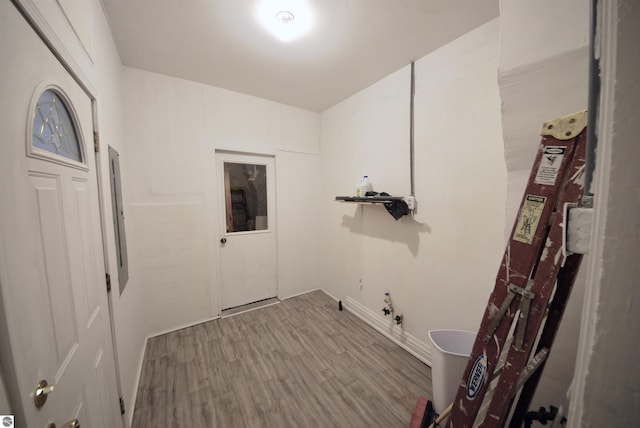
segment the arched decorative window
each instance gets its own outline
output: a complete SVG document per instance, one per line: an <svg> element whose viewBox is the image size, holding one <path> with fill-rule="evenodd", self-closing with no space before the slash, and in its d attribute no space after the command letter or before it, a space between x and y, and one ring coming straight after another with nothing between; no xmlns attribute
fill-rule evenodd
<svg viewBox="0 0 640 428"><path fill-rule="evenodd" d="M68 99L60 89L50 85L44 88L40 87L36 90L32 104L31 138L28 144L28 152L30 156L83 168L85 163L82 136L72 105Z"/></svg>

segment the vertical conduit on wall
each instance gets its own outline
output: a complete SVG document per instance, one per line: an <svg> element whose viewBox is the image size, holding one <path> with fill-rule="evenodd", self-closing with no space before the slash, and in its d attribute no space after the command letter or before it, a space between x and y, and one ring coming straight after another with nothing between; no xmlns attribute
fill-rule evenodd
<svg viewBox="0 0 640 428"><path fill-rule="evenodd" d="M595 154L597 143L597 120L599 109L601 80L600 82L600 44L599 35L597 31L598 23L598 0L590 0L589 59L589 77L588 100L587 127L587 143L586 154L584 195L582 205L589 207L593 205L593 195L592 188L593 174L595 167Z"/></svg>
<svg viewBox="0 0 640 428"><path fill-rule="evenodd" d="M414 167L415 169L414 148L414 109L415 87L415 63L413 60L411 63L411 73L410 96L410 128L409 132L410 142L410 196L415 197L415 174Z"/></svg>

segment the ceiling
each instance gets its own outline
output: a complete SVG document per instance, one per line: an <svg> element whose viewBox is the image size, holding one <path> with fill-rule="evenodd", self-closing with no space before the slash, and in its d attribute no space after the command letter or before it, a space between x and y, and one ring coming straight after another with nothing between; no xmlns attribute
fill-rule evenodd
<svg viewBox="0 0 640 428"><path fill-rule="evenodd" d="M264 30L255 19L256 0L102 0L122 62L127 66L199 82L319 112L332 106L478 26L498 16L498 0L306 0L315 18L314 27L302 38L286 43L281 42Z"/></svg>

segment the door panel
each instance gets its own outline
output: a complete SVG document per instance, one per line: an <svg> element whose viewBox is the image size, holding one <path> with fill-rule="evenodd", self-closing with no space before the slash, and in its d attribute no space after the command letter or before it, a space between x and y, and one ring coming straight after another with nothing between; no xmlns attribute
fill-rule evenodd
<svg viewBox="0 0 640 428"><path fill-rule="evenodd" d="M0 85L3 101L0 108L0 198L2 205L0 212L0 289L1 293L0 328L9 335L0 352L2 366L14 369L7 375L8 388L16 409L16 426L44 427L51 423L61 426L77 417L82 427L121 427L123 422L120 418L108 313L96 170L93 149L92 101L50 52L10 2L0 2L0 40L11 41L1 44ZM63 112L58 103L65 105L76 127L80 150L70 158L57 148L66 149L58 144L68 130L57 126ZM44 379L54 387L41 409L34 405L35 384ZM36 103L48 88L61 97L49 100L48 109ZM36 109L41 116L35 121ZM40 140L32 143L34 136Z"/></svg>
<svg viewBox="0 0 640 428"><path fill-rule="evenodd" d="M41 242L46 284L46 293L47 307L52 308L48 311L53 330L52 341L47 342L45 352L52 356L56 356L54 368L56 372L56 382L62 374L61 369L63 363L71 358L77 347L78 339L71 284L68 268L68 258L64 237L64 222L62 208L60 204L62 199L61 188L58 176L32 173L30 175L33 195L37 209L37 223L32 224L40 236L36 238Z"/></svg>
<svg viewBox="0 0 640 428"><path fill-rule="evenodd" d="M220 173L221 195L220 248L221 293L223 310L277 296L276 247L275 167L274 157L228 153L217 153L217 168Z"/></svg>
<svg viewBox="0 0 640 428"><path fill-rule="evenodd" d="M73 178L72 183L74 194L69 208L77 213L78 222L74 232L78 234L76 242L80 245L75 249L81 253L76 255L76 260L79 261L76 272L81 275L78 280L86 284L98 284L103 280L98 276L101 270L102 261L102 257L96 250L95 242L102 238L96 235L96 225L91 223L92 216L90 188L88 180L77 178ZM78 302L78 306L84 310L83 315L83 319L88 320L89 328L98 313L102 308L100 300L101 289L97 287L88 287L83 291L86 291L86 299L82 302Z"/></svg>

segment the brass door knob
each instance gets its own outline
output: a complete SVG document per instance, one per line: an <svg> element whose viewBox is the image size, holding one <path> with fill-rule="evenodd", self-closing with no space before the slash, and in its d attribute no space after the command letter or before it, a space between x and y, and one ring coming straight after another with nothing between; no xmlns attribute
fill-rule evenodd
<svg viewBox="0 0 640 428"><path fill-rule="evenodd" d="M43 407L46 402L48 394L54 390L54 385L49 385L47 381L43 379L36 385L36 389L34 395L34 403L37 409Z"/></svg>

